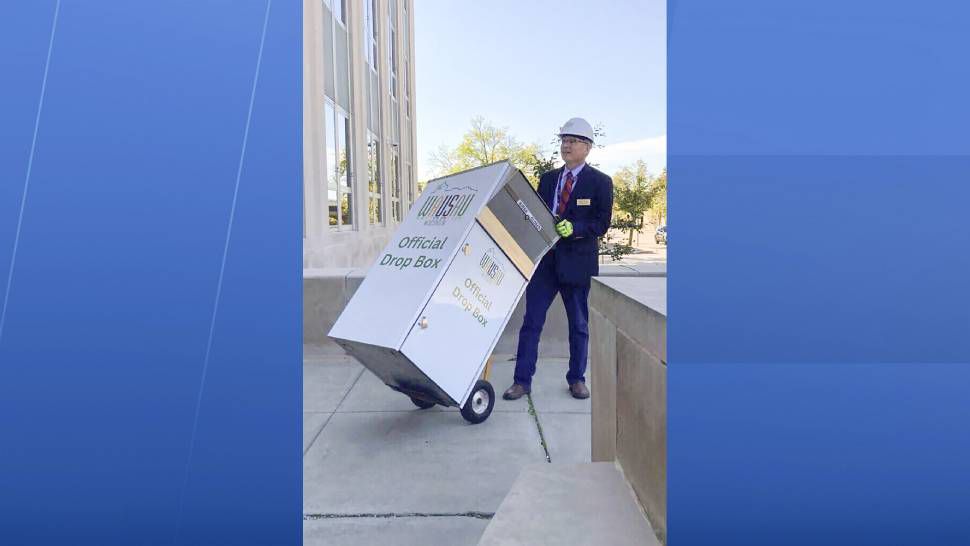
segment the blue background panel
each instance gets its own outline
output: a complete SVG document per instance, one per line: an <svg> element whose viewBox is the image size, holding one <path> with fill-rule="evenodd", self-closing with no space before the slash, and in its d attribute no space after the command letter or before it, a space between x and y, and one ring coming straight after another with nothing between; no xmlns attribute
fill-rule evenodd
<svg viewBox="0 0 970 546"><path fill-rule="evenodd" d="M966 395L970 367L965 364L912 363L908 364L736 364L714 363L670 366L668 380L669 415L668 524L670 544L857 544L966 544L967 477L970 473L970 435L954 424L970 420L970 400Z"/></svg>
<svg viewBox="0 0 970 546"><path fill-rule="evenodd" d="M970 77L970 63L966 62L967 41L965 29L970 18L970 5L960 2L915 2L899 0L787 0L745 0L730 2L711 0L668 0L668 152L682 154L966 154L970 144L970 109L962 107L966 99L965 83Z"/></svg>
<svg viewBox="0 0 970 546"><path fill-rule="evenodd" d="M301 366L302 8L296 2L274 2L270 10L255 93L253 88L268 2L61 2L19 238L16 229L55 6L49 1L14 3L1 25L4 79L14 83L4 93L3 139L0 250L5 285L15 239L18 245L0 350L0 491L0 535L14 543L281 544L300 541L301 485ZM248 146L239 168L247 126Z"/></svg>
<svg viewBox="0 0 970 546"><path fill-rule="evenodd" d="M965 508L970 504L970 405L965 394L970 374L970 159L970 64L966 64L968 5L957 3L795 1L746 0L739 2L668 2L668 129L669 205L673 236L668 258L668 537L671 544L966 544L970 532Z"/></svg>
<svg viewBox="0 0 970 546"><path fill-rule="evenodd" d="M670 156L670 172L678 175L670 190L675 243L670 252L671 341L675 363L712 362L970 362L970 223L966 206L970 201L970 184L955 182L970 179L970 156L782 156L776 155Z"/></svg>

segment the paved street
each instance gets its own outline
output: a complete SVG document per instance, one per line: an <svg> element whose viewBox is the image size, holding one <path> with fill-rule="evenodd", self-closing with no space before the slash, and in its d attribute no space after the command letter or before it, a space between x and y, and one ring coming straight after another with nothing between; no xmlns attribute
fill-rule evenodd
<svg viewBox="0 0 970 546"><path fill-rule="evenodd" d="M619 264L628 265L646 263L666 263L667 259L667 246L662 244L657 244L654 239L655 226L646 226L641 234L634 234L633 245L635 251L631 254L625 256L620 260L614 262L608 257L601 261L601 265L610 264ZM610 233L612 237L611 241L625 244L628 240L628 234L614 231Z"/></svg>
<svg viewBox="0 0 970 546"><path fill-rule="evenodd" d="M490 378L499 398L491 418L479 425L469 425L454 408L418 409L403 395L391 390L353 359L336 351L306 348L304 362L304 545L426 544L432 535L437 543L475 545L524 465L544 462L573 463L590 461L590 402L570 398L565 384L566 359L541 359L533 385L533 397L511 402L500 399L501 393L511 382L514 364L509 355L498 356Z"/></svg>

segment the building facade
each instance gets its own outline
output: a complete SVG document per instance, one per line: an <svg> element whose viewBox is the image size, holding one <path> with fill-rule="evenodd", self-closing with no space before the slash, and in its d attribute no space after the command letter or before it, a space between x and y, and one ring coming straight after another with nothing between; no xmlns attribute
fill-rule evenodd
<svg viewBox="0 0 970 546"><path fill-rule="evenodd" d="M414 112L414 83L413 0L304 0L304 268L351 267L366 266L383 248L417 196Z"/></svg>

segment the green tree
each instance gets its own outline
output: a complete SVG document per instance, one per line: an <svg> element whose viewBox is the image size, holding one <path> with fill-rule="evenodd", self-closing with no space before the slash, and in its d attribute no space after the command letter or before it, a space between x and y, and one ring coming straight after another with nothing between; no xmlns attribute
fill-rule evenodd
<svg viewBox="0 0 970 546"><path fill-rule="evenodd" d="M655 184L648 172L645 163L639 159L634 165L623 168L613 176L614 186L614 209L626 216L614 222L614 227L630 232L627 245L632 245L634 233L642 231L644 214L650 209L655 195Z"/></svg>
<svg viewBox="0 0 970 546"><path fill-rule="evenodd" d="M538 182L542 175L557 168L557 152L548 158L544 158L538 153L526 160L528 171L524 170L526 175L534 189L538 190Z"/></svg>
<svg viewBox="0 0 970 546"><path fill-rule="evenodd" d="M430 160L438 176L442 176L507 159L524 173L534 187L537 186L538 180L536 165L543 155L543 150L536 144L523 144L510 135L508 128L495 126L480 116L472 119L470 129L464 134L460 143L454 149L444 145L431 154Z"/></svg>
<svg viewBox="0 0 970 546"><path fill-rule="evenodd" d="M651 188L652 197L650 210L654 219L659 224L666 221L667 217L667 171L666 167L659 176L654 179Z"/></svg>

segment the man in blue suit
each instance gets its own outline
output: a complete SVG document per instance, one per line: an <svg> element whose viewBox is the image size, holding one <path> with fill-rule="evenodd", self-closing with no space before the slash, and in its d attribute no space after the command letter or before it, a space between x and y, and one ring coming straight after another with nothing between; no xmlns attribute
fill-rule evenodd
<svg viewBox="0 0 970 546"><path fill-rule="evenodd" d="M570 357L566 380L573 397L583 399L590 397L585 383L588 349L588 299L591 277L598 274L598 238L606 233L611 223L613 196L612 178L585 163L593 144L594 136L592 126L582 118L571 118L560 130L560 152L565 166L542 175L537 192L557 218L556 230L562 238L540 261L526 290L526 312L519 336L514 382L502 395L505 400L515 400L531 392L531 381L536 369L539 340L548 309L558 292L562 297L568 320Z"/></svg>

